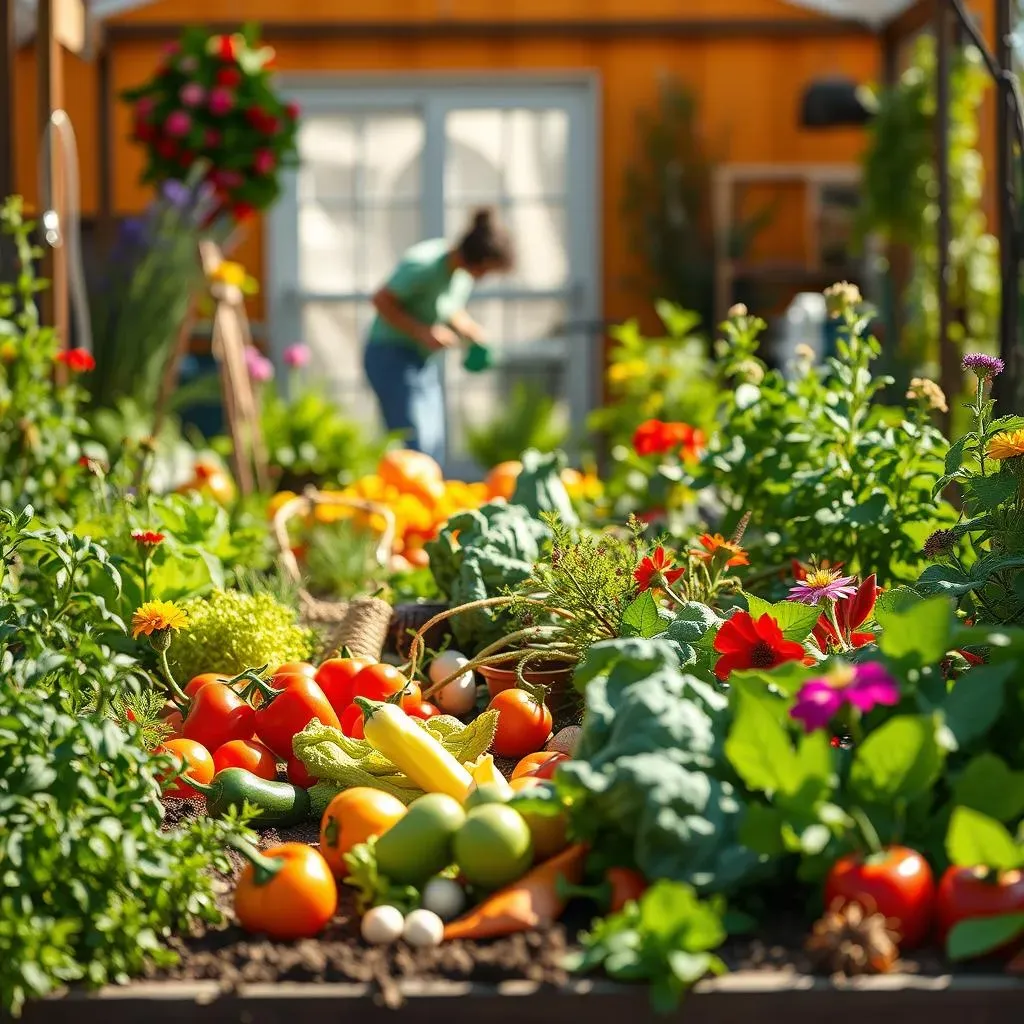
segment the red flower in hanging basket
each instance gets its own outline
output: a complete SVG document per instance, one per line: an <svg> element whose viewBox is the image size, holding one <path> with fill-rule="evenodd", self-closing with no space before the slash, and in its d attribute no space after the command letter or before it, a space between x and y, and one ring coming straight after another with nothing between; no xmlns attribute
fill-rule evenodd
<svg viewBox="0 0 1024 1024"><path fill-rule="evenodd" d="M72 371L78 373L94 370L96 365L94 357L87 351L81 348L73 348L59 352L56 356L56 361L65 365Z"/></svg>

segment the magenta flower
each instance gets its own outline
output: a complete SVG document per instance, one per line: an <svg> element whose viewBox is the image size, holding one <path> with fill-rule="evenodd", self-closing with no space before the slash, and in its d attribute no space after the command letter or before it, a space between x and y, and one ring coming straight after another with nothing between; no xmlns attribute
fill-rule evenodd
<svg viewBox="0 0 1024 1024"><path fill-rule="evenodd" d="M191 118L185 111L177 110L170 113L167 117L164 124L164 128L167 135L174 138L179 138L187 135L191 127Z"/></svg>
<svg viewBox="0 0 1024 1024"><path fill-rule="evenodd" d="M156 102L154 98L149 96L144 96L137 101L135 109L137 117L141 119L147 118L154 110L156 106Z"/></svg>
<svg viewBox="0 0 1024 1024"><path fill-rule="evenodd" d="M857 590L854 576L841 576L839 569L829 569L817 567L810 570L802 580L797 581L796 585L789 591L788 600L808 605L816 605L826 599L835 601L853 596Z"/></svg>
<svg viewBox="0 0 1024 1024"><path fill-rule="evenodd" d="M878 705L895 706L901 697L897 683L880 663L872 662L859 665L836 664L827 675L806 682L797 693L795 703L789 712L792 718L801 722L808 733L826 727L844 705L851 705L865 714Z"/></svg>
<svg viewBox="0 0 1024 1024"><path fill-rule="evenodd" d="M204 145L208 148L214 148L220 145L222 140L221 133L214 129L207 128L205 132L204 137Z"/></svg>
<svg viewBox="0 0 1024 1024"><path fill-rule="evenodd" d="M179 98L183 106L192 108L198 106L204 101L206 93L202 85L195 82L190 82L181 87L179 94Z"/></svg>
<svg viewBox="0 0 1024 1024"><path fill-rule="evenodd" d="M224 88L215 88L210 93L208 101L208 105L210 112L216 116L223 116L233 109L235 102L234 94L231 90Z"/></svg>
<svg viewBox="0 0 1024 1024"><path fill-rule="evenodd" d="M301 369L308 365L311 355L308 346L301 344L295 344L288 347L284 350L283 357L285 364L292 369Z"/></svg>
<svg viewBox="0 0 1024 1024"><path fill-rule="evenodd" d="M256 173L262 175L269 174L274 168L276 164L276 158L272 151L265 149L261 149L256 152L254 159L254 169Z"/></svg>
<svg viewBox="0 0 1024 1024"><path fill-rule="evenodd" d="M247 369L250 377L254 382L263 383L270 381L274 376L274 368L272 362L260 353L256 348L250 346L245 349L245 357Z"/></svg>
<svg viewBox="0 0 1024 1024"><path fill-rule="evenodd" d="M966 353L962 360L963 369L973 371L980 380L992 379L1003 372L1005 365L1002 359L982 353Z"/></svg>

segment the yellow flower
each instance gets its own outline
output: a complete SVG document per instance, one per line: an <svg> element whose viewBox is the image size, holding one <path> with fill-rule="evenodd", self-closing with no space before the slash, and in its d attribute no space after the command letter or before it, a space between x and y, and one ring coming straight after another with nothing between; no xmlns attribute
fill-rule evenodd
<svg viewBox="0 0 1024 1024"><path fill-rule="evenodd" d="M180 630L187 626L187 617L184 611L172 602L153 600L145 603L136 610L132 617L131 625L133 638L137 639L141 635L151 636L155 633Z"/></svg>
<svg viewBox="0 0 1024 1024"><path fill-rule="evenodd" d="M608 381L613 384L623 384L643 376L647 371L647 363L641 359L633 359L613 364L608 368L607 375Z"/></svg>
<svg viewBox="0 0 1024 1024"><path fill-rule="evenodd" d="M211 280L227 285L232 285L241 289L245 287L248 277L246 270L240 263L229 261L222 261L211 274Z"/></svg>
<svg viewBox="0 0 1024 1024"><path fill-rule="evenodd" d="M1024 429L1001 432L992 437L988 443L987 454L991 459L1002 460L1024 455Z"/></svg>

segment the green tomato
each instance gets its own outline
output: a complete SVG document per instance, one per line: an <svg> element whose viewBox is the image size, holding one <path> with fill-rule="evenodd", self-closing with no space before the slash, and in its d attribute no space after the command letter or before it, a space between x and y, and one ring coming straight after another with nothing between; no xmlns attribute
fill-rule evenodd
<svg viewBox="0 0 1024 1024"><path fill-rule="evenodd" d="M420 797L410 805L405 815L378 838L375 846L378 870L391 881L403 885L419 885L448 866L452 861L452 840L466 819L462 806L453 798L444 794L434 793Z"/></svg>
<svg viewBox="0 0 1024 1024"><path fill-rule="evenodd" d="M497 889L521 877L531 866L533 859L533 844L530 830L522 816L505 804L489 803L469 811L465 822L455 835L453 846L455 860L467 882L485 889Z"/></svg>
<svg viewBox="0 0 1024 1024"><path fill-rule="evenodd" d="M472 787L464 802L464 808L468 812L475 808L491 804L499 804L506 803L508 798L499 786L489 783Z"/></svg>

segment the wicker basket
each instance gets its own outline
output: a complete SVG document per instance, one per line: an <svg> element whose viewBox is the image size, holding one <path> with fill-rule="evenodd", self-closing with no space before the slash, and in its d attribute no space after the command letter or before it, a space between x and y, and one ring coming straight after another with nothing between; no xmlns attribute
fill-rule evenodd
<svg viewBox="0 0 1024 1024"><path fill-rule="evenodd" d="M412 636L433 617L449 609L449 605L443 602L419 602L399 604L393 609L387 641L388 649L404 660L408 657ZM424 636L424 644L429 649L439 649L450 635L450 622L446 620L432 628Z"/></svg>
<svg viewBox="0 0 1024 1024"><path fill-rule="evenodd" d="M380 659L386 644L392 619L392 608L387 602L375 597L360 598L350 601L326 601L315 598L304 588L302 575L288 535L287 524L295 516L308 516L319 506L329 505L349 507L381 516L385 523L376 551L376 559L382 569L386 569L392 553L396 526L394 514L385 506L320 491L310 486L303 494L285 503L274 516L272 527L279 550L279 558L284 570L298 587L302 618L307 625L323 627L326 633L324 652L329 657L344 648L356 656Z"/></svg>

